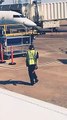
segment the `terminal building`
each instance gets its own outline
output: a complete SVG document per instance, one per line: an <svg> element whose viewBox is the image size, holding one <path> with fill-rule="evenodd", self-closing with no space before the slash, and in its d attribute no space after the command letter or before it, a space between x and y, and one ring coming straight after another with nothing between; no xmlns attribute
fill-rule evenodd
<svg viewBox="0 0 67 120"><path fill-rule="evenodd" d="M16 11L22 13L22 14L36 23L38 24L36 25L41 25L41 27L45 28L50 25L50 26L57 24L58 25L59 23L55 21L67 20L67 4L66 0L65 2L60 2L46 3L42 3L41 0L24 0L22 3L22 0L12 0L14 1L10 0L13 2L10 2L7 4L6 5L4 1L3 4L0 5L0 10L11 10ZM54 22L49 22L49 21L53 21ZM53 24L51 25L49 24Z"/></svg>
<svg viewBox="0 0 67 120"><path fill-rule="evenodd" d="M27 0L25 1L25 3L21 4L21 1L15 1L15 0L13 1L13 3L10 4L6 4L6 5L5 4L2 4L0 5L0 10L2 10L2 11L7 11L8 10L9 11L9 10L16 11L22 14L30 19L33 21L38 24L37 25L41 25L42 28L49 28L49 29L52 29L53 31L56 31L57 30L56 28L59 27L59 25L60 24L59 21L61 21L61 20L67 20L67 2L58 2L58 3L41 3L41 1L39 0L39 2L35 1L31 2L31 0L30 0L30 3L29 4ZM14 49L14 55L16 55L16 54L26 54L29 45L33 43L33 40L34 40L34 36L36 33L34 33L32 31L30 31L30 34L29 31L28 31L27 30L23 32L23 31L21 32L21 31L19 32L19 30L17 28L15 29L15 26L13 30L13 26L4 26L4 28L10 28L10 33L7 34L2 37L2 41L4 37L4 42L3 42L5 46L5 49L4 52L7 57L9 57L11 55L11 51L10 51L11 49L10 48L11 48L11 45L13 45L15 47L13 48ZM15 30L18 30L19 33L16 34L16 31ZM20 28L20 30L22 29ZM6 36L5 38L4 36ZM19 48L19 50L17 48ZM39 32L40 33L40 31ZM42 33L42 31L41 32ZM1 42L1 40L0 41ZM16 47L18 47L16 48ZM22 27L22 26L21 26ZM31 30L31 29L30 29ZM7 32L6 33L7 33ZM33 35L32 34L33 34Z"/></svg>

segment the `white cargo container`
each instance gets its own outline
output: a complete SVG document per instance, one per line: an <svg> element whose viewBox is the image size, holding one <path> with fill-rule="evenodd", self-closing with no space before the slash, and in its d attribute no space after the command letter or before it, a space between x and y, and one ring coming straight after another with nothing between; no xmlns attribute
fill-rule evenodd
<svg viewBox="0 0 67 120"><path fill-rule="evenodd" d="M43 28L55 28L60 27L60 22L58 21L44 21L43 24Z"/></svg>

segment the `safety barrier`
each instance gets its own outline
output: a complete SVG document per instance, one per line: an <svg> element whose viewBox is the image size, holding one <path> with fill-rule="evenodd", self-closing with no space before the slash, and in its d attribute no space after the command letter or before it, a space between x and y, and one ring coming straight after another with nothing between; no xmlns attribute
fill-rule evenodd
<svg viewBox="0 0 67 120"><path fill-rule="evenodd" d="M23 27L22 24L6 24L2 25L4 24L0 25L1 29L1 34L6 36L8 36L6 37L11 36L11 37L16 36L29 35L33 35L31 34L36 35L38 34L36 30L33 29L33 30L26 27Z"/></svg>

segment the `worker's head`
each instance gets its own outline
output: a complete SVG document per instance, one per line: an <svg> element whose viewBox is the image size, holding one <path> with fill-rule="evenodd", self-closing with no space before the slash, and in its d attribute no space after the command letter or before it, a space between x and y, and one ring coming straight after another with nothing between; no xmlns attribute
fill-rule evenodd
<svg viewBox="0 0 67 120"><path fill-rule="evenodd" d="M29 48L31 50L35 49L34 46L35 45L30 45Z"/></svg>

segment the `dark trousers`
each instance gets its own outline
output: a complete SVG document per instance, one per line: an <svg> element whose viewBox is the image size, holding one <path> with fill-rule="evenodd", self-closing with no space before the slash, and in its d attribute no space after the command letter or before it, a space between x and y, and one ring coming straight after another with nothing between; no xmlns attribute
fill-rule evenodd
<svg viewBox="0 0 67 120"><path fill-rule="evenodd" d="M35 72L35 65L29 65L28 67L28 71L31 83L34 83L34 80L38 79L37 78L37 76Z"/></svg>

